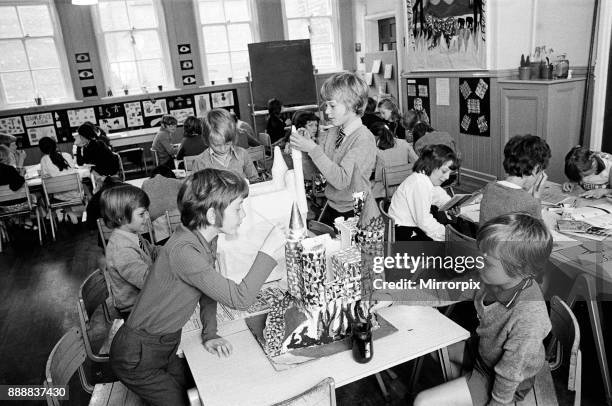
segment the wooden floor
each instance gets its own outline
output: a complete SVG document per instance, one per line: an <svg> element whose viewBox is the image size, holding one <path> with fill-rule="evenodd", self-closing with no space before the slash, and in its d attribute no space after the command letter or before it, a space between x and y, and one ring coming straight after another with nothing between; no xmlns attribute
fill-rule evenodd
<svg viewBox="0 0 612 406"><path fill-rule="evenodd" d="M67 329L79 325L75 305L79 286L89 273L95 269L102 252L98 247L95 233L84 229L82 225L76 226L61 224L57 242L47 242L42 248L36 243L8 246L0 256L0 348L0 384L39 384L43 381L45 364L52 347ZM579 319L588 321L582 324L584 361L583 392L583 405L604 405L603 393L597 365L594 356L587 315L583 306L578 305L576 312ZM336 390L339 405L382 405L386 404L373 376ZM391 392L390 405L410 405L412 397L406 388L411 364L404 364L393 369L400 377L392 382L385 373L383 376ZM441 382L441 375L432 362L424 367L420 387L427 387ZM86 404L88 398L72 393L70 404ZM42 402L25 402L24 405L45 404ZM8 406L18 405L18 402L2 403ZM569 399L562 399L562 404L571 404ZM604 331L609 338L608 331Z"/></svg>

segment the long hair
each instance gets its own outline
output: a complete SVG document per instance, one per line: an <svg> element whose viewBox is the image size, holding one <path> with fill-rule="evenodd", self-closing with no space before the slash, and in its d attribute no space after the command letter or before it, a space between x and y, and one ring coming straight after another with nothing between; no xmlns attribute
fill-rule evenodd
<svg viewBox="0 0 612 406"><path fill-rule="evenodd" d="M70 166L66 160L58 150L57 152L57 145L54 139L47 137L42 137L39 142L39 148L43 154L45 154L49 156L53 164L61 171L66 170L70 168Z"/></svg>

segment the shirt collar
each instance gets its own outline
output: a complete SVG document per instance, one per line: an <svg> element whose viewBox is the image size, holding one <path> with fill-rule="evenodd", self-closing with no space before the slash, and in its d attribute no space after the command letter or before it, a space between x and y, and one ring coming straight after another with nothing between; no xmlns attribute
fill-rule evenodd
<svg viewBox="0 0 612 406"><path fill-rule="evenodd" d="M229 154L236 158L238 158L237 152L234 145L233 144L230 148ZM209 153L211 158L216 158L215 155L216 155L212 149L213 148L208 147Z"/></svg>
<svg viewBox="0 0 612 406"><path fill-rule="evenodd" d="M133 242L137 244L140 244L139 235L135 234L131 232L126 231L116 227L114 231L121 235L122 235L127 238Z"/></svg>
<svg viewBox="0 0 612 406"><path fill-rule="evenodd" d="M359 117L355 117L355 119L347 123L341 127L343 129L345 136L348 136L362 126L361 118Z"/></svg>
<svg viewBox="0 0 612 406"><path fill-rule="evenodd" d="M489 296L493 298L508 309L512 308L516 303L519 296L521 292L531 286L533 282L533 278L526 278L513 287L503 290L499 290L493 289L491 285L484 285L487 292L487 296Z"/></svg>

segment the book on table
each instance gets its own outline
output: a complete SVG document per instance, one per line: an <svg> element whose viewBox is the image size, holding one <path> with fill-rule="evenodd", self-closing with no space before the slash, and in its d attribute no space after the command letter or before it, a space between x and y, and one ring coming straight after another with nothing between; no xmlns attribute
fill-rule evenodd
<svg viewBox="0 0 612 406"><path fill-rule="evenodd" d="M440 207L439 206L439 211L446 211L451 210L457 207L461 207L469 204L477 198L480 194L480 192L476 193L470 194L455 194L450 200Z"/></svg>

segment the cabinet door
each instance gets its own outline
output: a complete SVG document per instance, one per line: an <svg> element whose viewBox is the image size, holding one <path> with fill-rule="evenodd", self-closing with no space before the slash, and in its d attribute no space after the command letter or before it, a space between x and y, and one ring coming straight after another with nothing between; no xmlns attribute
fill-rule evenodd
<svg viewBox="0 0 612 406"><path fill-rule="evenodd" d="M501 88L501 130L502 128L501 147L502 152L506 143L512 136L517 135L531 134L545 138L544 130L546 125L545 102L546 94L544 90L540 89L509 89Z"/></svg>

